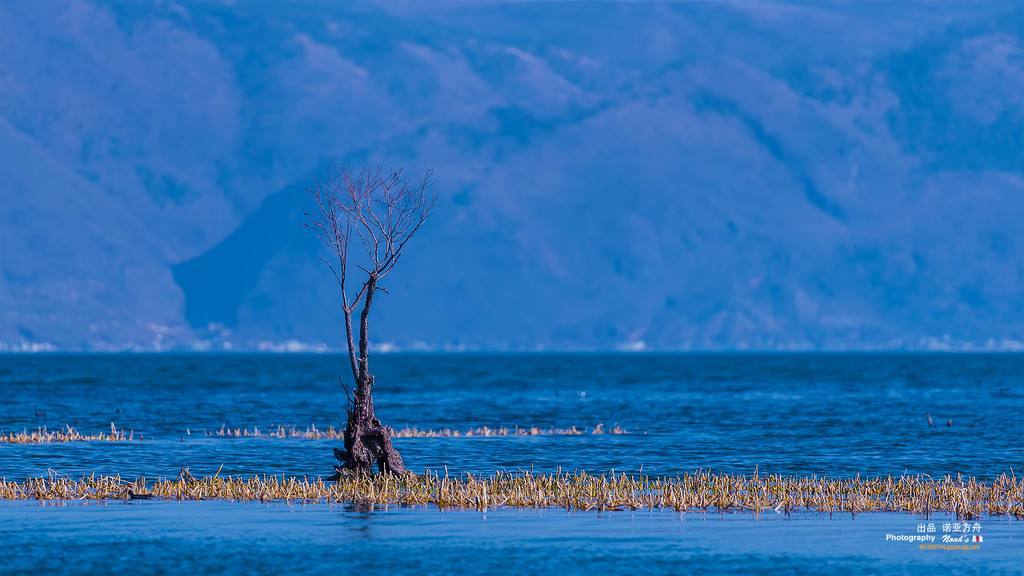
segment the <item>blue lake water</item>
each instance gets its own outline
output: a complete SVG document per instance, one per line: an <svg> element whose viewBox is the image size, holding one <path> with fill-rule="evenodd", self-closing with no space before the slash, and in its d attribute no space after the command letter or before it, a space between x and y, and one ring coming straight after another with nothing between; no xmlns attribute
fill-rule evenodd
<svg viewBox="0 0 1024 576"><path fill-rule="evenodd" d="M1024 524L1003 519L984 522L984 544L972 551L924 551L915 543L885 541L886 533L914 534L919 519L904 514L869 514L851 518L801 514L787 518L775 514L755 519L750 514L574 513L557 510L444 511L425 509L358 511L344 506L201 502L146 502L54 506L31 503L0 504L0 540L10 553L0 567L0 572L33 574L186 573L250 574L257 573L315 574L332 573L363 573L664 574L778 573L877 574L994 574L1020 571Z"/></svg>
<svg viewBox="0 0 1024 576"><path fill-rule="evenodd" d="M374 359L379 417L393 427L557 426L622 425L628 435L399 439L395 442L411 469L448 469L451 473L527 469L539 470L636 471L667 475L696 470L845 476L914 473L989 476L1024 469L1024 380L1024 355L742 355L580 355L381 355ZM146 502L59 506L0 502L0 542L18 554L0 572L103 572L139 569L148 572L321 572L332 567L535 572L715 572L739 570L910 572L952 569L990 573L1013 570L1024 561L1024 523L998 518L984 519L985 544L979 552L920 551L915 545L884 541L886 532L912 533L920 520L911 515L873 514L856 517L713 515L654 513L571 514L561 511L440 512L430 509L353 510L323 505ZM173 476L184 466L197 473L317 475L330 473L332 441L293 439L227 439L202 436L221 427L341 425L344 397L336 377L345 369L340 356L198 355L56 356L0 356L0 431L72 425L82 432L103 431L112 421L144 438L137 442L0 445L0 476L15 479L56 473Z"/></svg>

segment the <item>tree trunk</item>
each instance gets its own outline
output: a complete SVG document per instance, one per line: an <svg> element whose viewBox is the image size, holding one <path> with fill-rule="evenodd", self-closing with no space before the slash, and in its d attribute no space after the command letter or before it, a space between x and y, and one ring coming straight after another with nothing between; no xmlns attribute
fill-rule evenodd
<svg viewBox="0 0 1024 576"><path fill-rule="evenodd" d="M373 376L367 373L365 379L357 389L352 406L348 413L348 421L344 436L345 451L335 448L334 452L341 464L335 467L336 472L329 480L339 480L343 475L372 473L375 463L380 473L404 474L408 472L399 453L394 448L391 441L391 428L382 425L375 415L372 398Z"/></svg>
<svg viewBox="0 0 1024 576"><path fill-rule="evenodd" d="M334 453L341 464L334 467L336 472L329 480L338 480L345 474L371 474L375 463L380 473L404 474L408 472L399 453L393 448L391 440L391 429L382 425L375 415L372 394L374 379L368 368L369 345L368 334L368 318L376 288L376 277L372 274L366 284L366 293L360 317L359 336L359 355L353 366L354 375L356 379L356 390L348 414L348 419L344 437L344 451L335 448ZM346 308L346 328L350 357L354 360L350 311Z"/></svg>

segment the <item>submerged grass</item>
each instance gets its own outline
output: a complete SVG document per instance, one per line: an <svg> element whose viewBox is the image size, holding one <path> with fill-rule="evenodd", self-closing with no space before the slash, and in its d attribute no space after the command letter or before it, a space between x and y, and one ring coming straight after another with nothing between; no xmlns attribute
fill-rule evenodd
<svg viewBox="0 0 1024 576"><path fill-rule="evenodd" d="M57 476L19 482L0 480L0 500L106 500L152 498L186 500L341 502L369 506L381 505L436 506L443 509L562 508L569 510L700 510L792 513L798 511L860 513L877 511L906 512L926 515L945 511L965 520L988 515L1010 515L1024 520L1024 482L1006 473L988 482L956 475L936 480L926 476L834 479L814 477L748 476L700 472L667 478L619 474L593 475L581 472L564 474L500 473L487 477L468 475L455 478L431 473L403 476L360 476L344 478L337 483L298 477L208 477L196 480L185 469L177 479L149 481L142 478L130 482L118 476L71 478Z"/></svg>
<svg viewBox="0 0 1024 576"><path fill-rule="evenodd" d="M617 425L609 427L598 424L592 428L526 427L477 427L464 430L446 428L436 429L403 428L393 431L393 438L437 438L526 436L605 434L620 435L628 432ZM50 431L44 427L31 431L0 433L0 443L32 444L63 442L116 441L130 441L138 439L133 431L118 430L112 422L110 431L93 434L82 434L69 425L58 431ZM343 439L344 430L331 427L324 429L312 425L305 428L278 426L265 429L232 427L223 426L215 431L204 430L197 435L212 437L237 438L256 438ZM184 434L191 437L194 433L188 428Z"/></svg>

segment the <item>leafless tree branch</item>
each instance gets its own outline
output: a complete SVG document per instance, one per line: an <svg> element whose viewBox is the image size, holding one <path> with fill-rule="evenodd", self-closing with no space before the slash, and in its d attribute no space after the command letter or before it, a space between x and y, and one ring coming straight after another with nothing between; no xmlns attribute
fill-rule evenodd
<svg viewBox="0 0 1024 576"><path fill-rule="evenodd" d="M306 212L306 225L331 253L331 258L321 258L332 272L340 291L344 316L346 344L357 397L368 376L368 318L375 291L388 292L378 284L393 271L406 245L419 230L436 206L437 197L432 188L433 173L429 170L421 179L411 180L403 170L386 171L378 164L355 170L333 167L310 190L316 210ZM357 269L366 277L357 290L351 290L348 284L351 269ZM357 261L351 257L350 247L355 240L362 249L364 258ZM352 315L361 305L357 348Z"/></svg>

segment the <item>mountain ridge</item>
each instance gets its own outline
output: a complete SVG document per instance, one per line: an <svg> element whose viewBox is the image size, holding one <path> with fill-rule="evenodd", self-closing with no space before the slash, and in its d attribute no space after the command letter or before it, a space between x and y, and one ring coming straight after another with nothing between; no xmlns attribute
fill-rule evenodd
<svg viewBox="0 0 1024 576"><path fill-rule="evenodd" d="M339 346L336 294L301 226L304 191L328 162L381 162L418 171L435 166L443 204L395 273L393 295L382 300L374 326L377 347L405 350L963 349L1018 349L1022 340L1024 248L1017 224L1024 215L1024 114L1015 96L1024 86L1022 10L967 3L859 6L447 3L429 9L392 1L346 5L309 1L281 6L181 2L151 7L68 0L51 20L30 1L0 9L0 128L1 165L13 178L3 187L0 350L50 346L70 350L253 349L321 349Z"/></svg>

